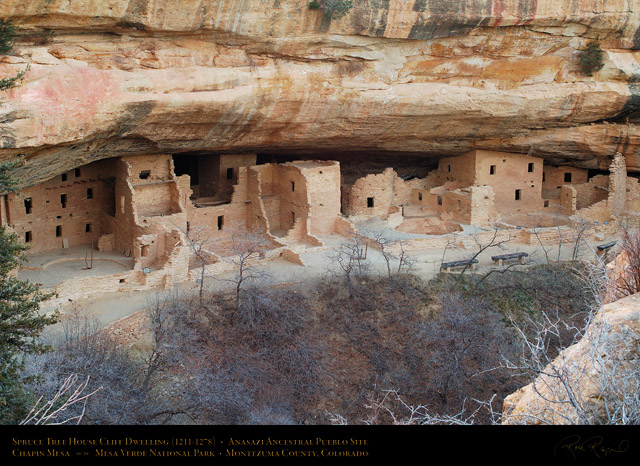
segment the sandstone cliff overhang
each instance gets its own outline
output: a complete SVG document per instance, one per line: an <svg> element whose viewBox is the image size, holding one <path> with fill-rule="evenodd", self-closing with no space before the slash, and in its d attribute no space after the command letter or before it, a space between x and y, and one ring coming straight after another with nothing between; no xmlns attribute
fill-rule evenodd
<svg viewBox="0 0 640 466"><path fill-rule="evenodd" d="M0 161L24 153L27 162L20 174L26 184L34 184L78 166L108 157L194 151L309 154L315 157L340 151L366 157L373 153L417 155L427 157L453 156L477 149L530 153L554 163L606 170L616 151L625 154L629 171L640 171L638 148L640 131L635 123L640 97L638 54L640 43L640 8L627 1L528 0L435 2L394 0L355 0L353 9L343 18L329 21L321 12L309 9L306 0L192 1L114 0L98 1L4 0L0 6L0 18L12 20L19 33L12 55L0 59L0 76L9 76L31 65L23 84L3 95L0 107ZM579 70L577 55L592 40L598 40L604 52L604 67L590 78Z"/></svg>

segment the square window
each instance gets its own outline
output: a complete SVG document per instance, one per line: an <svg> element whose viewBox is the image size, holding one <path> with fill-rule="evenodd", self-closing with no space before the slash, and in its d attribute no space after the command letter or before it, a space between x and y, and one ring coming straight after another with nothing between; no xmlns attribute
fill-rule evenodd
<svg viewBox="0 0 640 466"><path fill-rule="evenodd" d="M522 190L518 189L516 190L515 191L515 200L520 200L521 198L521 191Z"/></svg>
<svg viewBox="0 0 640 466"><path fill-rule="evenodd" d="M374 206L374 199L373 197L369 197L368 199L367 197L367 207L369 208L373 208Z"/></svg>
<svg viewBox="0 0 640 466"><path fill-rule="evenodd" d="M534 170L534 163L528 163L528 172L533 172Z"/></svg>
<svg viewBox="0 0 640 466"><path fill-rule="evenodd" d="M572 174L569 172L565 173L564 174L564 182L570 183L572 180Z"/></svg>
<svg viewBox="0 0 640 466"><path fill-rule="evenodd" d="M496 171L496 165L491 165L490 168L490 175L495 175Z"/></svg>

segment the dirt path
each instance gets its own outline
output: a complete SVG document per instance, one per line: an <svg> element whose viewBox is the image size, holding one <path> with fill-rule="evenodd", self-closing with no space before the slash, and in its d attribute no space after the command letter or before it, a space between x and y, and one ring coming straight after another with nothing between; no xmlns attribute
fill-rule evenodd
<svg viewBox="0 0 640 466"><path fill-rule="evenodd" d="M74 307L80 308L90 316L94 317L103 326L108 326L139 311L146 309L159 293L167 293L163 290L140 291L107 293L84 299L77 300L59 308L63 313ZM259 265L258 269L268 274L267 283L278 284L300 282L313 278L318 278L330 273L339 273L339 267L332 257L336 251L331 249L321 249L303 253L301 257L306 266L297 265L282 259L272 260ZM558 260L558 246L548 246L546 254L539 245L506 244L504 248L488 248L478 258L477 273L484 273L496 267L490 259L492 255L514 252L528 252L532 264L546 263L547 258L553 261ZM414 262L412 271L426 281L438 274L443 257L443 250L424 250L407 253ZM231 281L234 275L230 273L223 276L205 278L205 288L212 292L232 289L235 285ZM381 253L370 248L367 253L368 269L374 273L387 274L386 263ZM477 251L458 248L446 250L445 261L449 261L470 258ZM193 282L184 282L175 287L176 291L197 293L199 285ZM559 256L560 260L570 260L573 253L573 244L563 244ZM588 247L582 246L580 256L584 258L593 257L593 252ZM391 261L392 270L396 270L398 263L397 259ZM43 311L49 311L53 308L43 308Z"/></svg>

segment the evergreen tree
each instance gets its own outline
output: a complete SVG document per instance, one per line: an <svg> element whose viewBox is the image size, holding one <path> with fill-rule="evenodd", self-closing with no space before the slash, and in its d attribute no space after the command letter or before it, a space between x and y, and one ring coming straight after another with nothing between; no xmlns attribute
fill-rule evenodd
<svg viewBox="0 0 640 466"><path fill-rule="evenodd" d="M39 354L47 350L46 346L39 342L38 338L45 326L55 323L57 319L57 313L51 316L41 315L39 311L39 304L50 295L43 294L34 284L19 280L14 273L28 248L20 242L15 234L7 232L5 227L1 225L0 230L0 423L5 424L16 423L23 419L29 409L32 402L23 388L26 381L22 374L25 356L31 354ZM0 162L0 193L4 194L15 190L16 185L11 173L22 161Z"/></svg>
<svg viewBox="0 0 640 466"><path fill-rule="evenodd" d="M10 51L13 47L15 35L15 29L11 21L5 21L0 18L0 54L4 54ZM22 80L29 68L29 66L24 70L20 72L15 76L8 78L0 78L0 91L14 87Z"/></svg>
<svg viewBox="0 0 640 466"><path fill-rule="evenodd" d="M14 40L15 33L15 29L11 21L5 21L0 18L0 53L4 54L8 52L12 49Z"/></svg>

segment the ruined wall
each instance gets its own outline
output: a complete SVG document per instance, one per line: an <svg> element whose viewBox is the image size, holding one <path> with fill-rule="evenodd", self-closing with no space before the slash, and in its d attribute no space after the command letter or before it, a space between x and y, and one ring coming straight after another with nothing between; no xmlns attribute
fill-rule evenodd
<svg viewBox="0 0 640 466"><path fill-rule="evenodd" d="M492 186L471 186L470 189L471 200L470 207L470 216L469 221L471 225L482 226L490 226L495 224L496 220L496 214L495 199Z"/></svg>
<svg viewBox="0 0 640 466"><path fill-rule="evenodd" d="M233 186L238 183L238 180L240 167L248 167L256 164L256 154L220 154L217 171L213 177L217 182L213 190L213 194L209 194L202 192L202 196L213 195L219 199L230 198L233 192ZM205 172L201 172L201 177L203 175L205 180L212 175L205 176Z"/></svg>
<svg viewBox="0 0 640 466"><path fill-rule="evenodd" d="M299 167L304 178L307 195L308 215L308 235L324 235L336 233L336 220L340 217L341 205L341 179L340 166L338 162L323 162L316 161L312 162L294 163Z"/></svg>
<svg viewBox="0 0 640 466"><path fill-rule="evenodd" d="M577 208L578 192L575 186L563 185L560 190L560 196L559 201L560 212L564 215L570 216L576 213Z"/></svg>
<svg viewBox="0 0 640 466"><path fill-rule="evenodd" d="M444 158L439 161L437 172L438 172L439 184L445 184L446 181L458 181L464 186L469 186L475 183L476 179L476 161L475 150L466 154L456 157Z"/></svg>
<svg viewBox="0 0 640 466"><path fill-rule="evenodd" d="M472 206L471 190L463 188L463 189L452 191L446 191L442 196L442 205L438 205L439 212L444 220L451 220L465 224L471 224L472 216L471 212Z"/></svg>
<svg viewBox="0 0 640 466"><path fill-rule="evenodd" d="M586 183L588 180L588 170L569 166L554 166L545 164L543 168L543 173L544 173L542 185L543 193L543 197L555 197L554 192L560 189L561 186L566 184L571 185L576 185Z"/></svg>
<svg viewBox="0 0 640 466"><path fill-rule="evenodd" d="M610 175L609 178L609 187L608 204L611 214L615 218L619 218L626 210L627 188L627 174L625 157L620 153L617 152L609 168Z"/></svg>
<svg viewBox="0 0 640 466"><path fill-rule="evenodd" d="M248 207L247 198L247 193L248 185L246 168L238 168L237 183L233 188L230 202L216 205L208 205L201 203L196 203L189 201L187 204L187 220L189 224L190 236L197 237L201 240L206 238L210 241L227 238L230 231L236 228L243 228L247 226Z"/></svg>
<svg viewBox="0 0 640 466"><path fill-rule="evenodd" d="M589 179L587 183L579 184L573 186L577 193L577 203L576 208L579 210L601 201L607 199L609 191L609 177L605 175L597 175Z"/></svg>
<svg viewBox="0 0 640 466"><path fill-rule="evenodd" d="M389 214L389 209L393 204L394 195L393 190L394 179L396 175L392 168L387 168L384 172L377 174L371 174L359 179L352 186L343 186L342 193L343 209L343 213L349 216L376 217L384 218Z"/></svg>

